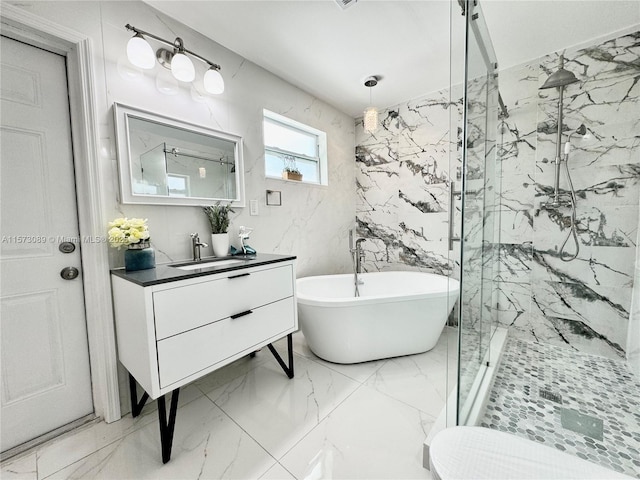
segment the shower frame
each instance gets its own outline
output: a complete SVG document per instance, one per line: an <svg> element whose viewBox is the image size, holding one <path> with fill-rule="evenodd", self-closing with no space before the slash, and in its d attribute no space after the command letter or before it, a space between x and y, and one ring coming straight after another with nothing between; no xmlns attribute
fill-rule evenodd
<svg viewBox="0 0 640 480"><path fill-rule="evenodd" d="M458 326L458 367L456 424L470 424L482 403L482 391L490 377L496 362L491 343L497 328L497 291L492 287L499 268L500 197L501 187L500 163L497 154L497 134L499 118L506 118L508 113L498 89L497 61L480 6L475 0L465 0L463 11L465 17L465 53L464 98L462 140L462 183L460 205L462 214L460 266L460 292Z"/></svg>

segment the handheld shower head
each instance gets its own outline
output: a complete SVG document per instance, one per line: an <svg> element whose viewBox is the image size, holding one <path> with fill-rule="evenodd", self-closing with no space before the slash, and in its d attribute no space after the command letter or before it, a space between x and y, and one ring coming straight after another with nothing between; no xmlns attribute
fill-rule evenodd
<svg viewBox="0 0 640 480"><path fill-rule="evenodd" d="M584 138L587 133L586 125L582 124L576 129L576 130L570 133L566 143L565 144L564 154L567 155L570 153L571 145L571 139L574 134L580 135Z"/></svg>

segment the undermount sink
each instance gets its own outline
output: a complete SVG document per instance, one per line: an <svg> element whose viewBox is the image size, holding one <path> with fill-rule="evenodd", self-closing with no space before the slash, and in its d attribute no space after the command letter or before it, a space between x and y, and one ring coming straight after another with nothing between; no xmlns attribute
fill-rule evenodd
<svg viewBox="0 0 640 480"><path fill-rule="evenodd" d="M171 267L183 270L193 270L211 267L214 267L239 263L243 263L245 260L237 259L228 259L226 260L215 260L195 262L184 263L180 264L170 265Z"/></svg>

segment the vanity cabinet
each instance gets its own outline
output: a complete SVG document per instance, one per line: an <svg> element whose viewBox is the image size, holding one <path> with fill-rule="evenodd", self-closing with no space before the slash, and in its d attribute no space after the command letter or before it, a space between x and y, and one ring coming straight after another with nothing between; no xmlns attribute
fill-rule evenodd
<svg viewBox="0 0 640 480"><path fill-rule="evenodd" d="M254 260L220 268L212 266L187 272L166 266L139 272L112 271L112 284L119 360L130 374L133 415L138 415L147 398L158 399L161 430L171 428L163 434L172 436L177 396L179 388L246 355L251 355L260 348L267 346L289 377L293 377L293 361L291 335L298 328L295 295L295 257L259 256ZM288 335L289 363L287 367L270 343ZM165 416L164 395L172 393L172 407L167 424ZM170 459L170 439L167 453L166 439L161 438L163 445L163 462ZM135 381L146 391L143 398L137 401Z"/></svg>

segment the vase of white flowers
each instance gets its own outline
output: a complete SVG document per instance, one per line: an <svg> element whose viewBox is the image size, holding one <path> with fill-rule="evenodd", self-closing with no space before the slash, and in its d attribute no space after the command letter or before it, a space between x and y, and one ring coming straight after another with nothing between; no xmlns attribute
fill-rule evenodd
<svg viewBox="0 0 640 480"><path fill-rule="evenodd" d="M125 248L124 256L125 270L130 271L141 270L155 268L155 253L150 244L150 237L147 224L147 219L129 218L118 218L109 223L108 239L111 246L118 249Z"/></svg>

